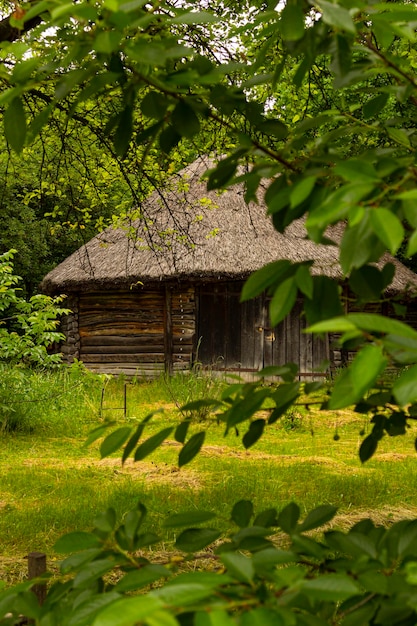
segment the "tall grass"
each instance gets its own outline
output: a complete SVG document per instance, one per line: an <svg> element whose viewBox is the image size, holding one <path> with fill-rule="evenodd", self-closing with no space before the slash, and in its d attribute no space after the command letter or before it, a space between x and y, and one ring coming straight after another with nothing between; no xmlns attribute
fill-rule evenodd
<svg viewBox="0 0 417 626"><path fill-rule="evenodd" d="M102 382L100 378L91 374L78 363L70 367L62 367L52 370L36 370L17 366L13 367L0 365L0 433L8 432L76 436L85 431L86 425L96 419L99 408L100 391Z"/></svg>

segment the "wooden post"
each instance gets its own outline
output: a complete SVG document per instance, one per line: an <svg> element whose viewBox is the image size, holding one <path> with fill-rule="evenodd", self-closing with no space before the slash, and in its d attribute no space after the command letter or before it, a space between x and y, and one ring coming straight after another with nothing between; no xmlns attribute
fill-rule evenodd
<svg viewBox="0 0 417 626"><path fill-rule="evenodd" d="M124 383L124 404L123 408L124 412L124 417L126 420L127 414L127 383Z"/></svg>
<svg viewBox="0 0 417 626"><path fill-rule="evenodd" d="M105 387L103 386L101 394L100 409L99 414L99 418L102 418L103 408L104 401Z"/></svg>
<svg viewBox="0 0 417 626"><path fill-rule="evenodd" d="M170 286L166 286L165 289L164 323L164 351L165 353L164 358L165 372L170 376L173 372L173 336L172 313L172 291Z"/></svg>
<svg viewBox="0 0 417 626"><path fill-rule="evenodd" d="M36 578L40 576L46 572L46 554L39 552L32 552L28 554L28 576L29 580ZM35 594L38 600L41 606L45 600L46 596L46 584L35 584L32 588L32 590Z"/></svg>

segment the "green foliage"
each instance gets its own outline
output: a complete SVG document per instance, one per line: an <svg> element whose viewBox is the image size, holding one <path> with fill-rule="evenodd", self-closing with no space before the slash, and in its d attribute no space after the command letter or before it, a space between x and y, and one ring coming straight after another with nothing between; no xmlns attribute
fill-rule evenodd
<svg viewBox="0 0 417 626"><path fill-rule="evenodd" d="M164 524L168 530L191 524L177 536L173 550L167 559L155 561L145 548L156 544L163 539L153 534L146 508L141 503L118 522L114 509L109 509L97 518L92 532L73 532L60 538L55 545L55 550L63 555L59 573L50 584L44 604L39 606L30 588L34 581L27 581L0 593L0 616L1 624L15 624L25 616L36 624L133 626L139 623L149 625L220 624L241 626L272 623L286 626L376 624L391 626L416 623L417 615L416 599L417 579L417 521L403 520L385 528L365 518L343 533L335 528L318 533L318 528L332 521L336 508L325 504L312 510L302 520L299 507L294 502L279 510L272 508L255 514L252 502L243 499L233 505L227 534L221 533L215 526L216 514L205 511L185 512L169 517ZM47 585L48 575L35 581ZM198 571L190 571L188 564L200 566ZM280 544L273 539L280 532ZM203 569L200 564L208 562L209 566Z"/></svg>
<svg viewBox="0 0 417 626"><path fill-rule="evenodd" d="M21 154L49 128L62 121L99 139L118 167L129 190L137 207L151 186L149 174L139 194L125 161L146 175L146 160L150 155L179 166L174 150L183 150L188 161L200 150L225 155L207 176L208 189L222 188L239 180L245 184L247 200L255 199L262 179L271 181L265 197L275 228L282 233L295 219L306 218L306 237L315 242L333 246L331 226L344 227L338 257L343 278L360 305L385 299L393 271L382 258L386 251L413 256L417 250L415 109L417 93L416 7L408 2L383 3L290 0L281 8L269 3L214 3L118 2L63 4L42 0L9 18L15 33L3 39L0 55L3 91L0 96L6 140L11 150ZM332 517L328 509L313 512L301 524L299 507L291 505L248 527L249 506L246 502L232 510L242 526L217 548L216 557L223 568L218 574L182 575L144 596L126 596L104 578L116 567L124 574L153 566L128 552L152 543L157 539L142 528L146 510L139 506L115 532L110 512L91 535L94 546L76 562L67 563L71 579L54 587L44 608L35 606L28 584L3 595L1 610L25 614L44 626L58 623L127 624L244 624L415 624L415 522L403 521L387 530L365 521L347 533L329 532L319 541L303 534ZM371 418L372 429L360 446L360 460L370 459L382 437L402 435L417 415L416 385L417 332L399 321L369 313L344 314L342 291L334 279L310 271L310 263L275 263L254 275L245 286L244 299L268 289L272 322L280 323L301 294L304 300L304 312L312 333L338 333L339 348L358 351L350 366L340 374L322 408L338 409L350 406ZM292 367L275 372L283 381L279 387L237 382L223 390L220 398L185 400L183 411L214 409L226 433L243 431L243 444L248 448L287 412L304 391ZM151 414L135 428L121 427L102 441L103 457L124 445L123 458L142 459L161 445L172 430L167 427L142 439ZM177 539L177 548L189 554L219 540L216 528L186 528ZM19 312L28 341L45 346L42 334L52 319L39 316L36 300ZM204 437L203 431L189 435L188 415L174 433L180 445L180 466L196 457ZM269 537L277 528L291 535L289 550L279 551ZM16 338L8 357L30 359L32 351ZM405 370L393 381L383 378L387 366ZM7 298L14 298L15 284L6 279ZM142 580L158 580L158 572L150 568ZM124 589L134 590L138 580L132 575ZM228 140L220 152L216 134ZM38 363L46 354L34 351Z"/></svg>
<svg viewBox="0 0 417 626"><path fill-rule="evenodd" d="M6 362L10 364L21 363L45 367L57 365L61 362L61 353L48 353L48 348L54 343L64 339L64 335L58 331L59 319L61 315L69 313L69 310L58 306L65 300L63 296L52 297L38 294L25 301L18 293L18 287L19 277L14 274L12 261L15 251L12 250L0 256L0 312L4 317L0 321L0 362Z"/></svg>
<svg viewBox="0 0 417 626"><path fill-rule="evenodd" d="M101 380L76 364L68 368L62 367L51 370L42 370L0 363L0 433L45 434L56 436L65 436L82 434L98 413Z"/></svg>

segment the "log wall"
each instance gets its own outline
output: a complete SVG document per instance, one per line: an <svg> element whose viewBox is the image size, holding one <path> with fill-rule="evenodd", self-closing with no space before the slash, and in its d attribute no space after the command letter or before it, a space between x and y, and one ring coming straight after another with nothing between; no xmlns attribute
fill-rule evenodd
<svg viewBox="0 0 417 626"><path fill-rule="evenodd" d="M153 377L166 370L190 368L195 328L193 313L194 293L190 290L174 294L170 289L161 288L145 289L139 292L130 291L98 292L80 294L78 302L78 331L80 339L79 357L89 369L98 373L125 374L130 376Z"/></svg>
<svg viewBox="0 0 417 626"><path fill-rule="evenodd" d="M195 362L214 369L229 371L248 376L266 366L294 362L298 366L301 378L307 380L320 376L317 372L327 360L333 373L355 357L355 351L342 351L337 343L338 335L323 338L302 333L306 325L301 302L297 303L289 316L278 326L272 328L268 315L269 300L265 295L240 304L241 281L206 283L196 287L191 283L161 284L134 290L83 293L68 299L68 305L73 312L62 321L62 330L68 338L61 349L67 363L79 359L90 369L99 373L124 374L131 376L153 377L165 371L170 373L188 369ZM384 305L366 305L365 310L369 312L380 312L395 317L395 311ZM411 306L405 320L417 329L417 311Z"/></svg>

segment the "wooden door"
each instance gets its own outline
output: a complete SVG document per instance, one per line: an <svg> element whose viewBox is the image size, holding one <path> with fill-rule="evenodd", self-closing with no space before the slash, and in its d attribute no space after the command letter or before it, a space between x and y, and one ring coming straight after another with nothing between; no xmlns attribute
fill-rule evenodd
<svg viewBox="0 0 417 626"><path fill-rule="evenodd" d="M297 302L290 315L277 326L272 327L268 313L269 299L264 295L240 304L240 294L243 282L204 285L199 291L199 310L197 326L197 338L199 342L198 358L203 365L244 373L258 371L264 367L292 362L297 365L301 377L309 379L313 373L328 356L327 341L307 334L303 333L306 323L302 313L302 302Z"/></svg>

